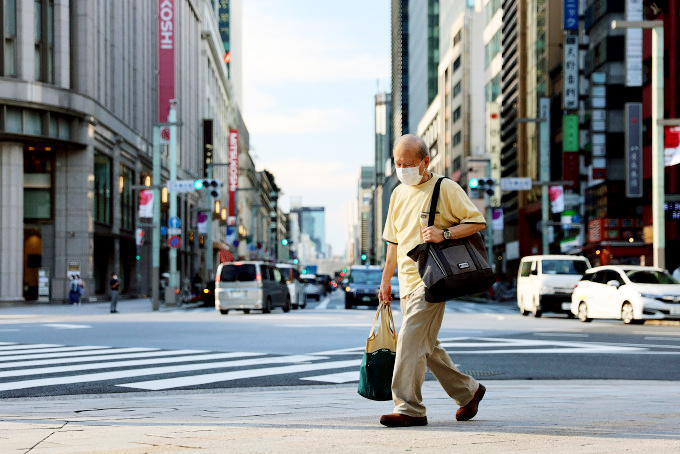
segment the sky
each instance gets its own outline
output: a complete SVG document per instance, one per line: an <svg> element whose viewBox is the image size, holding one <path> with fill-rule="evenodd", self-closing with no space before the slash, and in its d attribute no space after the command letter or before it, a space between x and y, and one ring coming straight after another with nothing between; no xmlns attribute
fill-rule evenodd
<svg viewBox="0 0 680 454"><path fill-rule="evenodd" d="M347 219L348 203L356 199L361 166L374 166L374 97L376 93L390 91L390 2L386 0L345 0L341 2L312 0L243 0L243 114L250 136L251 155L258 170L268 169L274 176L276 183L283 192L280 203L283 210L288 211L292 200L299 199L303 206L324 206L326 214L326 240L332 247L334 255L344 255L347 232L351 220Z"/></svg>

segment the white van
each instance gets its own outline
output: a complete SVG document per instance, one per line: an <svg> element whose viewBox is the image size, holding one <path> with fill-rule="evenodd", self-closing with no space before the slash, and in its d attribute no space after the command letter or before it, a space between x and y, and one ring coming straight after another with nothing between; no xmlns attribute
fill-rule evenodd
<svg viewBox="0 0 680 454"><path fill-rule="evenodd" d="M575 287L587 269L591 267L589 261L584 256L556 255L535 255L522 258L519 267L517 282L517 304L522 315L528 315L530 311L536 317L540 317L543 312L555 312L567 314L572 319L571 306L571 296Z"/></svg>
<svg viewBox="0 0 680 454"><path fill-rule="evenodd" d="M277 263L276 266L281 272L285 280L288 287L293 309L304 308L306 307L306 300L305 287L300 278L300 272L295 265L281 263Z"/></svg>

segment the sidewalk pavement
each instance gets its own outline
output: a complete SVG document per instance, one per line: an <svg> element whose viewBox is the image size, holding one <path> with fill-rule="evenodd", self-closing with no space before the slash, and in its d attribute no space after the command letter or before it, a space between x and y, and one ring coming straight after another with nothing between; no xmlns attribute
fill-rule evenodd
<svg viewBox="0 0 680 454"><path fill-rule="evenodd" d="M172 453L193 450L208 453L385 453L402 452L488 454L515 452L530 453L678 453L680 449L680 411L677 406L680 382L646 381L502 381L486 380L487 392L476 418L467 422L456 422L455 415L456 406L434 380L426 382L423 389L424 401L428 407L429 426L407 428L386 428L379 424L379 415L392 412L392 403L367 401L356 394L356 385L342 385L133 393L2 400L0 408L0 445L3 453L59 454L88 453Z"/></svg>

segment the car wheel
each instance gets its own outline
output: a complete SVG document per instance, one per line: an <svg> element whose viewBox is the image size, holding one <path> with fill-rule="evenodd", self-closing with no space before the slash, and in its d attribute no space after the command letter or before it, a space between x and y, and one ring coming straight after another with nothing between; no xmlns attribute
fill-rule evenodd
<svg viewBox="0 0 680 454"><path fill-rule="evenodd" d="M528 316L530 312L525 309L522 301L520 301L518 305L519 309L520 312L522 316Z"/></svg>
<svg viewBox="0 0 680 454"><path fill-rule="evenodd" d="M538 318L540 318L542 314L542 310L539 310L538 307L538 302L536 301L534 301L533 309L532 311L533 317Z"/></svg>
<svg viewBox="0 0 680 454"><path fill-rule="evenodd" d="M220 313L223 315L227 315L229 311L230 310L222 309L221 308Z"/></svg>
<svg viewBox="0 0 680 454"><path fill-rule="evenodd" d="M285 313L289 312L291 308L291 304L289 296L288 298L287 296L285 304L282 309L283 309L284 314Z"/></svg>
<svg viewBox="0 0 680 454"><path fill-rule="evenodd" d="M271 300L272 299L268 298L262 311L263 311L263 313L267 314L271 312Z"/></svg>
<svg viewBox="0 0 680 454"><path fill-rule="evenodd" d="M250 310L248 309L244 309L243 312L245 314L249 314L250 312Z"/></svg>
<svg viewBox="0 0 680 454"><path fill-rule="evenodd" d="M301 307L297 304L293 304L292 307L293 310L296 310L300 308Z"/></svg>
<svg viewBox="0 0 680 454"><path fill-rule="evenodd" d="M633 308L632 304L631 304L627 302L623 304L621 312L621 318L624 324L630 324L634 322L634 317Z"/></svg>
<svg viewBox="0 0 680 454"><path fill-rule="evenodd" d="M587 307L586 303L582 301L579 305L578 308L578 317L580 321L584 322L588 322L592 321L592 319L588 317L588 314Z"/></svg>

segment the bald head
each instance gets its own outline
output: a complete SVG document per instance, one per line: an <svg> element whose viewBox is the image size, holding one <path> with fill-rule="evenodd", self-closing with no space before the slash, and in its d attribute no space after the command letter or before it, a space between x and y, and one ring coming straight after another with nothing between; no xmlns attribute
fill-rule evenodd
<svg viewBox="0 0 680 454"><path fill-rule="evenodd" d="M401 154L405 153L411 155L419 160L422 160L427 157L429 158L429 154L427 146L421 138L412 134L407 134L400 137L395 144L394 149L394 154Z"/></svg>

